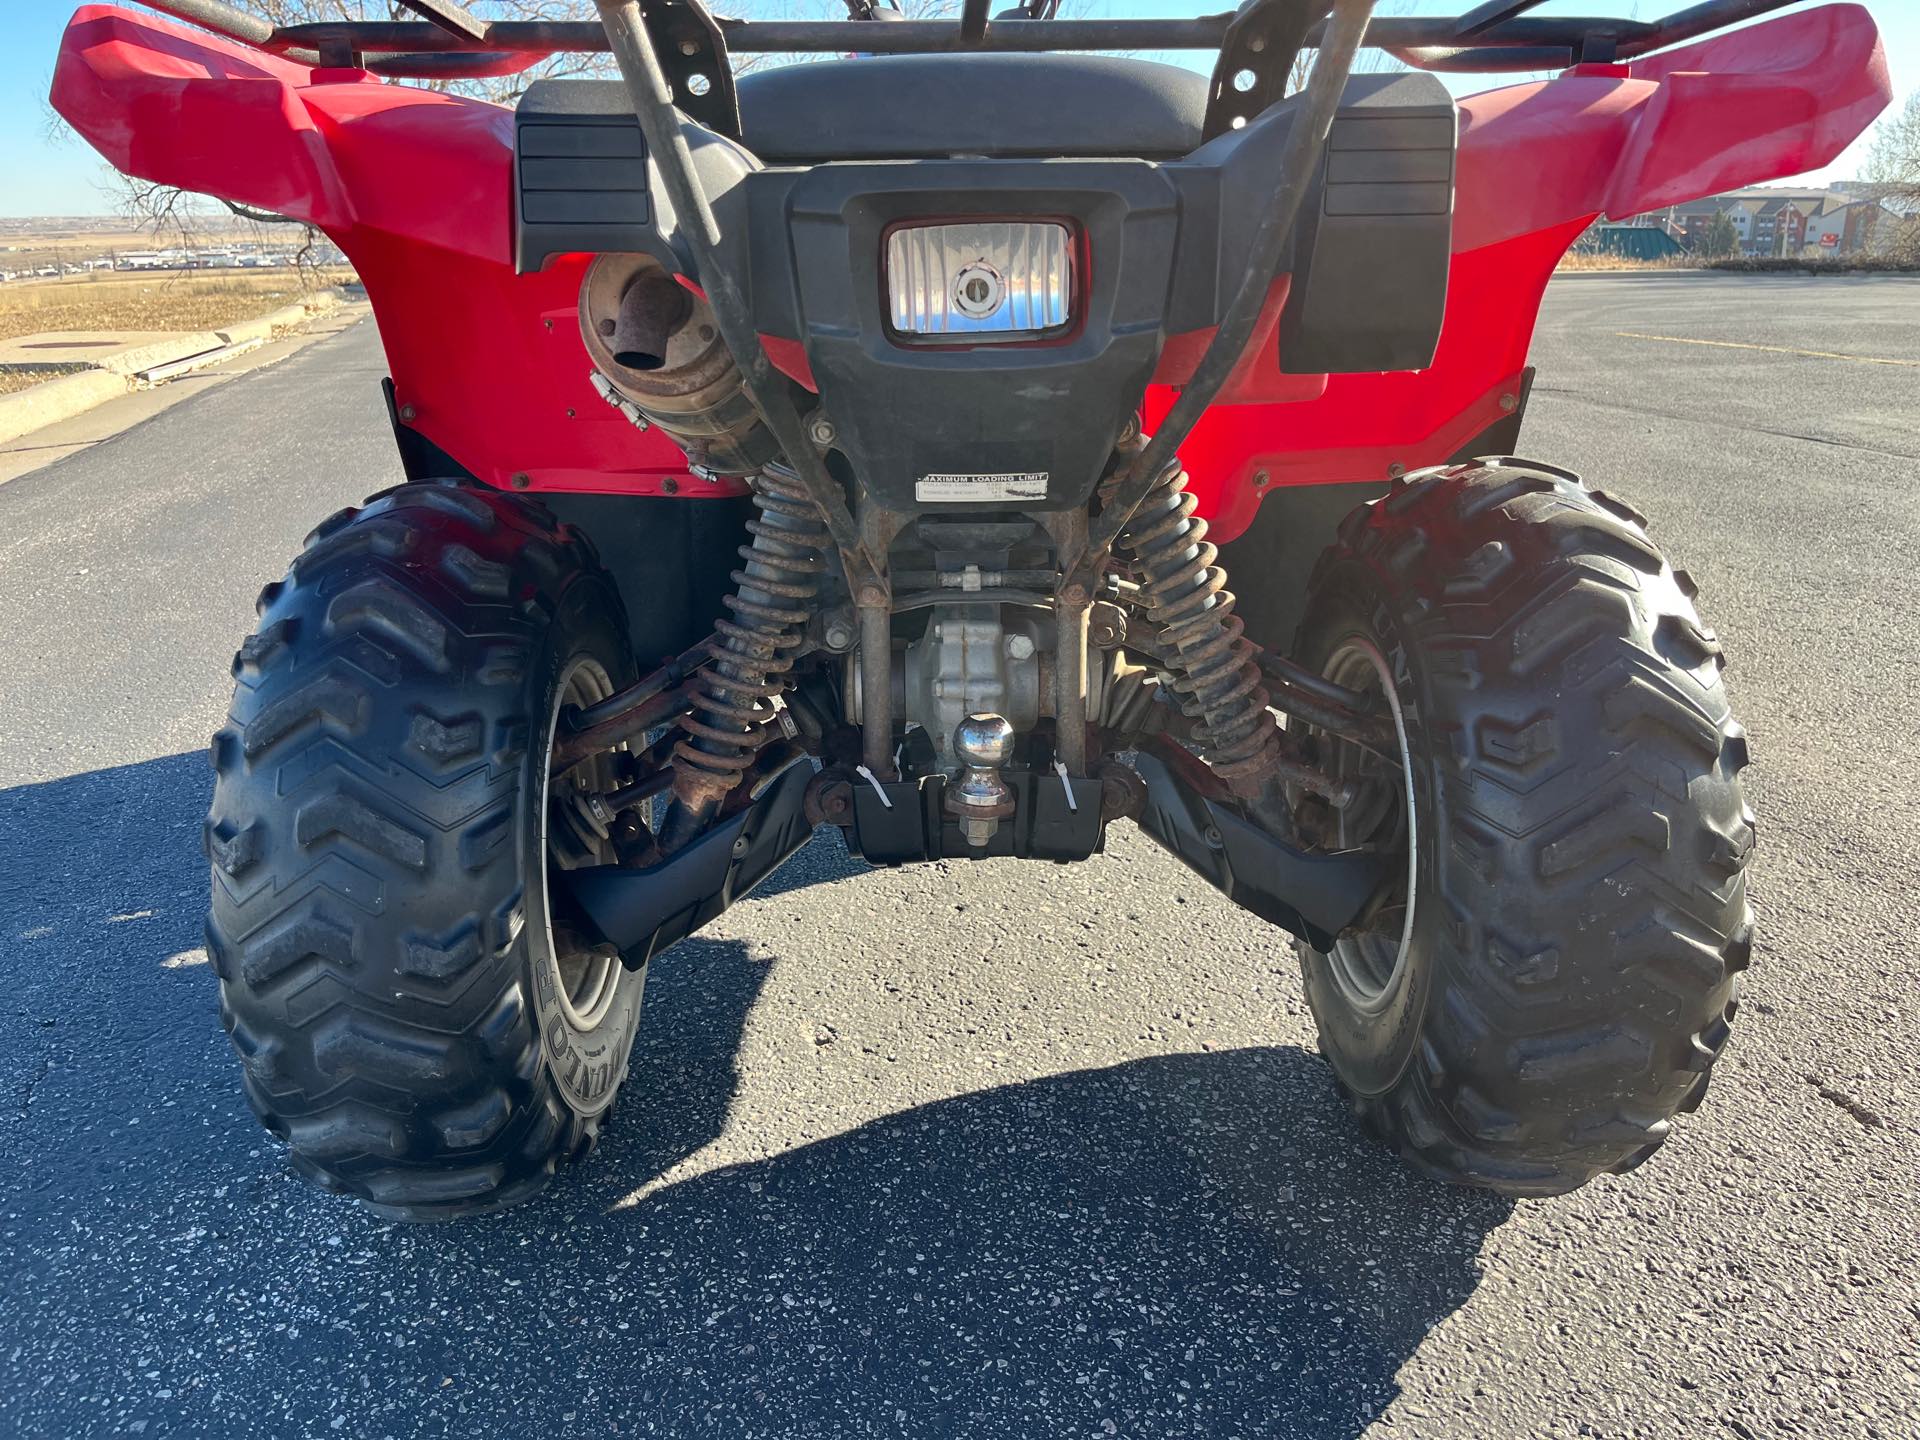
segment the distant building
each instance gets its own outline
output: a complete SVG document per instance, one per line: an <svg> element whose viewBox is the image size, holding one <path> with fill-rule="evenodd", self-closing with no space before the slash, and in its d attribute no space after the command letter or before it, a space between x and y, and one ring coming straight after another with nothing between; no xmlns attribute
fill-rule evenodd
<svg viewBox="0 0 1920 1440"><path fill-rule="evenodd" d="M1879 200L1861 200L1835 207L1809 220L1805 243L1807 253L1843 255L1862 252L1871 246L1876 230L1888 212Z"/></svg>
<svg viewBox="0 0 1920 1440"><path fill-rule="evenodd" d="M1679 239L1656 225L1616 224L1600 223L1584 232L1573 248L1577 254L1610 256L1640 261L1662 260L1686 254L1686 248Z"/></svg>
<svg viewBox="0 0 1920 1440"><path fill-rule="evenodd" d="M1878 201L1856 198L1850 186L1813 189L1759 187L1722 194L1628 218L1621 226L1663 231L1688 250L1697 250L1717 218L1724 216L1732 225L1738 255L1765 258L1835 257L1859 253L1871 246L1874 229L1885 209Z"/></svg>

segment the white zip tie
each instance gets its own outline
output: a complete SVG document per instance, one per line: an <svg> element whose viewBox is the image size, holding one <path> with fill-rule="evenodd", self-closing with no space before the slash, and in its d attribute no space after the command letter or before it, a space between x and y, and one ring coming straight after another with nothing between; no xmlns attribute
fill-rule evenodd
<svg viewBox="0 0 1920 1440"><path fill-rule="evenodd" d="M875 790L885 808L889 810L893 809L893 804L884 787L870 768L863 764L856 768L856 773L865 779Z"/></svg>
<svg viewBox="0 0 1920 1440"><path fill-rule="evenodd" d="M1055 759L1052 767L1060 779L1064 789L1067 803L1070 813L1077 813L1077 804L1067 769L1062 761Z"/></svg>

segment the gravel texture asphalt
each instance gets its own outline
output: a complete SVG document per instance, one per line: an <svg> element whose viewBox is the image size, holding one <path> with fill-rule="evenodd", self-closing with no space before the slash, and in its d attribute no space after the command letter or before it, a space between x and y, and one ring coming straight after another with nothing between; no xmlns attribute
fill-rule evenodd
<svg viewBox="0 0 1920 1440"><path fill-rule="evenodd" d="M377 336L364 325L0 489L0 1435L1291 1437L1910 1437L1920 1434L1919 842L1915 841L1920 517L1920 281L1682 276L1568 278L1548 295L1525 452L1578 470L1648 511L1727 643L1734 696L1753 738L1760 938L1744 1011L1708 1102L1652 1164L1559 1201L1518 1203L1418 1180L1355 1133L1317 1056L1288 946L1127 830L1100 860L1068 870L1001 862L866 873L825 836L761 894L658 963L629 1082L605 1144L533 1206L478 1223L398 1228L302 1187L243 1108L201 946L206 738L225 711L228 661L253 601L316 518L398 477L380 410Z"/></svg>

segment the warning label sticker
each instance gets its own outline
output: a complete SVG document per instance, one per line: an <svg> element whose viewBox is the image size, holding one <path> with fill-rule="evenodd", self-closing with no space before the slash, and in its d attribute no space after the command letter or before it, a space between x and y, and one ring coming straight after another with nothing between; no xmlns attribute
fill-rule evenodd
<svg viewBox="0 0 1920 1440"><path fill-rule="evenodd" d="M916 483L916 499L922 503L969 503L1046 500L1050 472L998 472L994 473L933 473L919 478Z"/></svg>

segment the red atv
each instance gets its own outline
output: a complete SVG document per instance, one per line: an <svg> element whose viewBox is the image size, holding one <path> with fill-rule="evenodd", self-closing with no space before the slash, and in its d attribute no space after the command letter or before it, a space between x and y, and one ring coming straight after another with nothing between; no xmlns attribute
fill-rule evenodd
<svg viewBox="0 0 1920 1440"><path fill-rule="evenodd" d="M448 0L405 0L419 20L277 27L217 0L148 0L198 29L99 4L73 18L53 82L55 107L124 171L311 221L351 257L375 305L391 368L388 408L409 482L321 522L237 654L231 722L214 737L209 946L250 1102L309 1179L407 1219L470 1213L525 1200L590 1144L624 1077L648 966L831 824L873 864L993 857L1085 861L1124 817L1297 945L1324 1052L1368 1129L1432 1174L1522 1194L1556 1193L1645 1159L1704 1094L1753 946L1743 873L1755 838L1717 642L1633 507L1554 467L1515 459L1534 314L1556 259L1586 226L1828 163L1888 99L1878 35L1861 6L1837 3L1714 35L1785 0L1711 0L1659 21L1539 17L1534 0L1489 0L1462 17L1373 20L1370 0L1248 0L1237 12L1185 20L1054 20L1052 0L922 22L859 0L845 23L716 20L695 0L598 0L599 23L485 23ZM535 82L513 109L385 79L498 76L560 52L611 52L623 79ZM1562 74L1455 102L1429 71L1543 71ZM740 52L837 52L857 57L732 75ZM1212 74L1087 51L1210 51ZM1363 44L1411 68L1351 75ZM1312 78L1288 95L1294 59L1311 47Z"/></svg>

